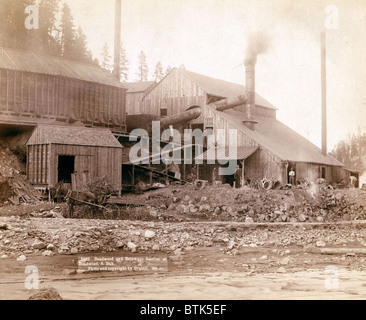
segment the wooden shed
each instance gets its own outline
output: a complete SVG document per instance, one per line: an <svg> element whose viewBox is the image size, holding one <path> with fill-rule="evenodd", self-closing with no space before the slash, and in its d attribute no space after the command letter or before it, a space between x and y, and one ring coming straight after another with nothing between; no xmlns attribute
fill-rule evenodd
<svg viewBox="0 0 366 320"><path fill-rule="evenodd" d="M27 143L27 176L30 182L37 187L49 188L61 181L70 185L73 190L83 191L87 183L94 178L107 176L112 180L115 190L120 192L121 188L122 174L122 146L109 129L65 126L40 125L36 127Z"/></svg>

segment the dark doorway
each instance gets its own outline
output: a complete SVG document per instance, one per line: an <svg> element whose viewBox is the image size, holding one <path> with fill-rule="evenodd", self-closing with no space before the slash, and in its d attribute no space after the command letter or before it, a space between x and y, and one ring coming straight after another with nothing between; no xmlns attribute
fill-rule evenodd
<svg viewBox="0 0 366 320"><path fill-rule="evenodd" d="M325 167L321 167L321 178L325 179L326 175L326 168Z"/></svg>
<svg viewBox="0 0 366 320"><path fill-rule="evenodd" d="M75 169L75 156L59 156L58 159L58 182L62 181L65 183L72 183L71 176Z"/></svg>

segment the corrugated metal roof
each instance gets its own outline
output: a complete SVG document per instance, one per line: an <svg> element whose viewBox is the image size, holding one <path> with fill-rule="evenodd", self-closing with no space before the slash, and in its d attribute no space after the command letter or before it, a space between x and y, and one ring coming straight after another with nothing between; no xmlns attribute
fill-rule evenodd
<svg viewBox="0 0 366 320"><path fill-rule="evenodd" d="M125 82L123 83L124 87L128 89L127 93L131 93L144 92L153 88L157 85L157 82L153 81L146 81L142 82Z"/></svg>
<svg viewBox="0 0 366 320"><path fill-rule="evenodd" d="M212 158L210 151L208 150L206 151L202 154L196 157L196 160L210 161L217 160L217 161L224 160L241 160L246 159L254 153L259 147L255 146L241 146L236 148L236 151L234 157L230 157L230 150L227 146L225 149L225 158L223 158L220 152L219 153L217 149L215 149L215 154Z"/></svg>
<svg viewBox="0 0 366 320"><path fill-rule="evenodd" d="M37 125L26 145L55 144L86 146L105 147L122 148L121 144L117 140L109 129L101 128L93 128L79 127L67 126L45 125Z"/></svg>
<svg viewBox="0 0 366 320"><path fill-rule="evenodd" d="M0 48L0 68L28 72L44 74L57 76L61 76L85 81L103 84L116 87L124 87L111 73L95 65L82 63L57 57L51 56L13 49Z"/></svg>
<svg viewBox="0 0 366 320"><path fill-rule="evenodd" d="M183 69L179 69L189 78L193 81L197 83L205 92L211 95L218 96L225 98L232 97L245 94L246 90L245 86L230 82L210 77L189 71ZM265 99L256 93L256 104L267 108L277 110L277 108L270 103Z"/></svg>
<svg viewBox="0 0 366 320"><path fill-rule="evenodd" d="M259 116L255 117L258 122L254 131L253 131L246 127L242 122L245 118L245 114L239 111L232 109L226 110L223 112L216 111L212 107L208 106L214 113L218 113L239 130L278 157L283 161L296 162L300 162L338 166L343 166L343 164L331 156L324 156L319 148L299 134L281 122L274 118Z"/></svg>

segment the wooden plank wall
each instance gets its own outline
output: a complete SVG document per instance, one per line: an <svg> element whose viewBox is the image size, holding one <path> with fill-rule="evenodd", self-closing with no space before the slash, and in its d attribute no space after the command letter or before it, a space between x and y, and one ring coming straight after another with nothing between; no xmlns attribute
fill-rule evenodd
<svg viewBox="0 0 366 320"><path fill-rule="evenodd" d="M126 113L129 115L133 115L142 114L143 112L143 110L141 106L142 104L142 99L144 95L144 92L135 92L131 93L127 93L126 96Z"/></svg>
<svg viewBox="0 0 366 320"><path fill-rule="evenodd" d="M0 118L2 113L32 117L36 116L39 117L55 119L62 121L75 121L80 120L84 122L95 123L96 125L115 126L122 126L126 124L126 116L125 112L126 104L126 89L62 77L25 72L4 69L0 69Z"/></svg>
<svg viewBox="0 0 366 320"><path fill-rule="evenodd" d="M82 173L88 172L91 179L98 177L107 176L111 178L117 191L121 189L122 169L122 149L118 148L96 147L64 145L52 145L52 156L50 162L51 172L50 185L55 185L58 181L58 155L71 156L75 156L75 172Z"/></svg>
<svg viewBox="0 0 366 320"><path fill-rule="evenodd" d="M141 113L151 114L160 116L160 108L167 108L167 116L178 114L184 111L189 107L195 105L203 107L206 102L206 93L195 83L191 81L182 74L179 69L175 69L154 88L143 100L141 108ZM204 116L202 115L192 123L203 123Z"/></svg>
<svg viewBox="0 0 366 320"><path fill-rule="evenodd" d="M229 146L229 129L237 129L237 146L257 146L261 148L257 151L245 161L245 176L252 179L274 178L284 182L286 177L284 165L282 164L281 159L261 146L254 140L249 137L243 132L239 130L216 112L211 111L208 107L206 111L206 116L212 118L214 130L219 129L225 129L225 142L226 146Z"/></svg>
<svg viewBox="0 0 366 320"><path fill-rule="evenodd" d="M28 146L27 171L27 175L28 179L32 184L39 185L48 185L50 176L50 145L36 145Z"/></svg>

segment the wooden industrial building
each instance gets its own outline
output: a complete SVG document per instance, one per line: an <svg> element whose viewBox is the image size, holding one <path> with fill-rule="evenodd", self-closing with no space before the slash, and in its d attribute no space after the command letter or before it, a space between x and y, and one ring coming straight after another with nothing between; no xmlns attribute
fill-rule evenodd
<svg viewBox="0 0 366 320"><path fill-rule="evenodd" d="M87 184L91 182L94 178L107 177L111 180L116 191L121 191L122 169L122 146L109 129L99 128L91 128L67 126L43 125L39 125L35 129L27 143L27 177L32 184L39 188L49 188L62 181L63 182L70 185L73 190L82 191L86 189Z"/></svg>
<svg viewBox="0 0 366 320"><path fill-rule="evenodd" d="M247 179L275 179L284 184L288 183L288 173L292 166L296 170L296 180L307 179L314 181L319 178L324 178L330 183L337 183L341 178L343 164L328 155L324 155L318 147L276 119L277 108L259 95L255 94L255 106L252 112L255 119L252 123L253 127L249 127L246 123L246 104L240 105L220 111L215 108L215 103L223 99L242 95L246 93L247 88L241 85L209 77L179 68L175 68L142 98L142 105L140 109L142 114L152 114L163 118L180 114L192 106L200 106L202 111L199 116L188 123L185 127L206 129L211 127L216 133L218 129L225 129L226 134L225 141L227 147L229 143L229 129L237 129L237 144L239 152L237 158L239 166L244 167L244 174ZM199 170L199 178L209 180L213 167L205 164ZM230 181L233 177L218 177L224 183ZM178 130L183 128L175 126ZM202 160L204 156L197 158Z"/></svg>
<svg viewBox="0 0 366 320"><path fill-rule="evenodd" d="M95 126L108 127L117 132L126 132L126 88L109 72L93 64L85 64L61 58L13 49L0 48L0 124L29 125L66 123L71 124L77 122L87 126Z"/></svg>
<svg viewBox="0 0 366 320"><path fill-rule="evenodd" d="M143 110L141 106L142 104L142 98L144 97L145 93L149 91L154 88L158 84L154 81L142 81L138 82L124 82L123 85L127 89L126 98L126 115L132 115L141 114Z"/></svg>
<svg viewBox="0 0 366 320"><path fill-rule="evenodd" d="M31 183L40 188L50 188L62 180L75 190L82 191L91 180L105 176L111 179L116 191L121 191L122 175L122 147L114 135L126 133L126 87L110 73L96 65L81 63L52 56L14 49L0 48L0 138L4 141L18 143L14 148L20 148L24 152L27 166L27 176Z"/></svg>

